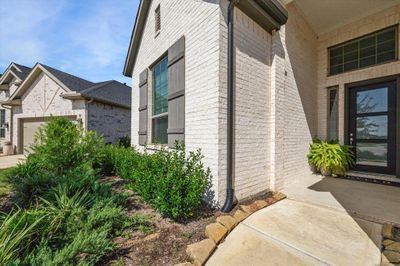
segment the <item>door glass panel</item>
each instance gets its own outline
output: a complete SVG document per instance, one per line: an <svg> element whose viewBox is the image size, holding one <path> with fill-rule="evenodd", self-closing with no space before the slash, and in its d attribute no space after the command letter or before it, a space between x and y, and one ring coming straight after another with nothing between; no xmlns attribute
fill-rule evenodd
<svg viewBox="0 0 400 266"><path fill-rule="evenodd" d="M365 113L378 112L386 112L388 109L388 99L387 95L388 93L388 89L386 88L380 88L378 89L374 89L362 91L358 91L357 94L357 114Z"/></svg>
<svg viewBox="0 0 400 266"><path fill-rule="evenodd" d="M388 121L387 115L384 115L380 116L369 116L357 117L357 138L360 139L387 139Z"/></svg>
<svg viewBox="0 0 400 266"><path fill-rule="evenodd" d="M379 166L386 167L387 165L387 143L364 143L360 142L356 144L357 160L357 164L367 165L374 166Z"/></svg>

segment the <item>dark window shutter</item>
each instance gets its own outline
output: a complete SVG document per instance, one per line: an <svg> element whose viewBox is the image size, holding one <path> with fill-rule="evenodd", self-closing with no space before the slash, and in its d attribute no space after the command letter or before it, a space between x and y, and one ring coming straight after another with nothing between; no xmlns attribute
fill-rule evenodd
<svg viewBox="0 0 400 266"><path fill-rule="evenodd" d="M168 81L169 85L168 90L168 146L173 147L176 141L184 141L185 123L185 38L183 36L168 49Z"/></svg>
<svg viewBox="0 0 400 266"><path fill-rule="evenodd" d="M148 71L147 69L142 72L141 73L139 77L139 106L138 111L139 109L139 129L138 133L139 137L139 145L146 145L147 143L147 134L148 114L148 110L147 106L148 102Z"/></svg>

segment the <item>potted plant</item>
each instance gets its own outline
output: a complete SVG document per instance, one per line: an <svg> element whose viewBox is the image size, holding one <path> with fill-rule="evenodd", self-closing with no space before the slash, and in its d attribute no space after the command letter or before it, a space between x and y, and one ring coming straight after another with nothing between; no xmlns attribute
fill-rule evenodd
<svg viewBox="0 0 400 266"><path fill-rule="evenodd" d="M307 156L311 168L314 168L316 173L320 172L323 176L340 175L344 175L355 162L353 153L350 146L341 145L337 142L333 142L321 141L318 140L313 142L310 146L310 150Z"/></svg>

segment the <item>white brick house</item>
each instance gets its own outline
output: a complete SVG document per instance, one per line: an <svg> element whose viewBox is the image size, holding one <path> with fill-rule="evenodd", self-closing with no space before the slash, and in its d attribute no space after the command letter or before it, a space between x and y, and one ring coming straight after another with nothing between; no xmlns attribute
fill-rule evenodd
<svg viewBox="0 0 400 266"><path fill-rule="evenodd" d="M0 146L2 146L7 142L11 142L15 153L23 153L33 142L37 128L51 116L57 116L66 117L72 120L80 122L85 130L94 130L104 136L106 142L114 142L120 138L130 134L131 111L130 106L131 88L121 83L113 80L98 83L94 83L58 70L42 64L37 63L32 69L12 62L0 79L0 113L1 117Z"/></svg>
<svg viewBox="0 0 400 266"><path fill-rule="evenodd" d="M319 0L240 0L235 2L233 25L234 40L233 45L234 100L233 109L233 155L232 172L235 195L239 200L267 190L280 190L304 173L310 172L306 156L312 138L337 139L342 143L357 145L359 170L400 176L400 63L398 59L399 41L400 2L396 0L351 0L341 1ZM227 79L228 43L228 0L154 0L141 1L124 69L124 75L132 77L132 145L146 145L151 148L157 143L169 143L173 140L184 140L189 150L200 148L205 156L204 162L211 169L216 200L224 202L227 187L228 123ZM373 134L363 138L357 137L357 117L363 117L376 125ZM356 97L369 96L373 104L368 112L354 111L359 103Z"/></svg>

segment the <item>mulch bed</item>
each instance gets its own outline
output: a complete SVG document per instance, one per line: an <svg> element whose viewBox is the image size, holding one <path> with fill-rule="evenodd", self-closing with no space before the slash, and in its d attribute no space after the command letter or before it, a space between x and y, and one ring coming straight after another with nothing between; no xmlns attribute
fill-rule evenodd
<svg viewBox="0 0 400 266"><path fill-rule="evenodd" d="M185 223L179 223L167 218L163 217L148 204L132 191L128 190L130 194L125 207L129 215L138 214L143 214L150 217L152 231L146 234L138 230L134 230L114 239L117 247L112 253L107 255L100 265L173 265L189 259L186 254L186 246L206 238L204 234L205 226L215 221L215 215L213 211L205 207L195 213L191 220ZM108 177L106 181L112 183L114 189L120 192L125 191L125 181L117 177Z"/></svg>

